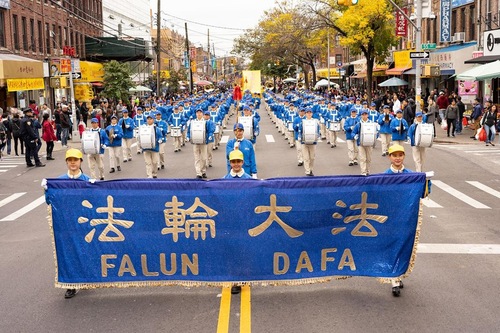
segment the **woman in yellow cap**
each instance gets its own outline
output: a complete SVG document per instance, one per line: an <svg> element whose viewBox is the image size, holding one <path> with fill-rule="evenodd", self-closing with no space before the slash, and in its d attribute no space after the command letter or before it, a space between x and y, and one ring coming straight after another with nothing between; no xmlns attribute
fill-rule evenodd
<svg viewBox="0 0 500 333"><path fill-rule="evenodd" d="M68 169L67 173L60 176L59 178L64 179L69 179L82 180L86 181L90 180L90 177L84 174L81 169L81 164L83 160L83 155L81 151L75 148L71 148L66 151L66 162Z"/></svg>

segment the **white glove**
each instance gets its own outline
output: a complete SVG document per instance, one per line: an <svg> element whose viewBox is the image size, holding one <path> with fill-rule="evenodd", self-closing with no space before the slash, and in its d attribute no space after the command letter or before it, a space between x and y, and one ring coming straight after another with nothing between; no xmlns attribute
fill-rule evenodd
<svg viewBox="0 0 500 333"><path fill-rule="evenodd" d="M355 135L354 138L354 140L358 140L359 136L360 135Z"/></svg>
<svg viewBox="0 0 500 333"><path fill-rule="evenodd" d="M210 141L214 140L213 139L212 136L209 136L208 139Z"/></svg>
<svg viewBox="0 0 500 333"><path fill-rule="evenodd" d="M115 134L114 133L113 138L116 138L117 136L117 134Z"/></svg>
<svg viewBox="0 0 500 333"><path fill-rule="evenodd" d="M107 147L104 143L103 145L102 143L101 148L105 149Z"/></svg>
<svg viewBox="0 0 500 333"><path fill-rule="evenodd" d="M160 143L161 145L162 141L161 138L160 140L159 138L158 143Z"/></svg>
<svg viewBox="0 0 500 333"><path fill-rule="evenodd" d="M354 130L354 126L351 126L351 131Z"/></svg>
<svg viewBox="0 0 500 333"><path fill-rule="evenodd" d="M426 176L426 178L430 178L434 176L434 171L427 171L429 172L425 172Z"/></svg>
<svg viewBox="0 0 500 333"><path fill-rule="evenodd" d="M48 189L47 184L47 179L43 178L45 179L42 179L41 183L41 187L45 190L46 190Z"/></svg>
<svg viewBox="0 0 500 333"><path fill-rule="evenodd" d="M238 142L237 140L234 145L234 149L238 149L240 144L239 140Z"/></svg>
<svg viewBox="0 0 500 333"><path fill-rule="evenodd" d="M256 172L255 174L253 174L251 175L253 179L258 179Z"/></svg>
<svg viewBox="0 0 500 333"><path fill-rule="evenodd" d="M130 128L130 125L127 125L124 127L129 128Z"/></svg>
<svg viewBox="0 0 500 333"><path fill-rule="evenodd" d="M96 179L89 179L89 181L92 185L93 184L96 182Z"/></svg>
<svg viewBox="0 0 500 333"><path fill-rule="evenodd" d="M257 131L255 132L254 133L255 136L259 136L259 132Z"/></svg>

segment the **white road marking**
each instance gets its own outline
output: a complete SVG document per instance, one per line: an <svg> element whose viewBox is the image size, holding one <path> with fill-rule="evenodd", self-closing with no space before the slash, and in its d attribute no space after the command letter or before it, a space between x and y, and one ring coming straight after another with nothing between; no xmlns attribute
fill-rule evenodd
<svg viewBox="0 0 500 333"><path fill-rule="evenodd" d="M227 144L227 143L229 140L229 135L223 135L221 138L220 143Z"/></svg>
<svg viewBox="0 0 500 333"><path fill-rule="evenodd" d="M500 191L498 191L487 186L479 182L475 181L465 181L471 185L476 187L481 190L498 198L500 198Z"/></svg>
<svg viewBox="0 0 500 333"><path fill-rule="evenodd" d="M482 209L491 209L491 208L485 205L470 197L465 194L438 180L433 180L432 183L436 186L447 192L458 199L471 206L475 208Z"/></svg>
<svg viewBox="0 0 500 333"><path fill-rule="evenodd" d="M417 249L417 253L422 254L470 254L500 254L500 244L446 244L424 243L419 243Z"/></svg>
<svg viewBox="0 0 500 333"><path fill-rule="evenodd" d="M42 196L37 199L26 206L0 220L0 222L11 221L13 221L22 216L41 205L41 204L45 203L45 196Z"/></svg>
<svg viewBox="0 0 500 333"><path fill-rule="evenodd" d="M443 207L434 201L428 198L423 198L422 201L423 205L424 205L429 208L443 208Z"/></svg>
<svg viewBox="0 0 500 333"><path fill-rule="evenodd" d="M266 139L267 142L270 143L272 142L273 144L275 141L275 140L273 136L274 135L265 135Z"/></svg>
<svg viewBox="0 0 500 333"><path fill-rule="evenodd" d="M3 164L1 165L0 166L2 168L14 168L18 166L19 165L7 165Z"/></svg>
<svg viewBox="0 0 500 333"><path fill-rule="evenodd" d="M15 193L4 199L0 201L0 207L2 207L13 201L17 199L27 193L25 192L18 192L20 193Z"/></svg>
<svg viewBox="0 0 500 333"><path fill-rule="evenodd" d="M0 170L0 173L7 172L9 170Z"/></svg>

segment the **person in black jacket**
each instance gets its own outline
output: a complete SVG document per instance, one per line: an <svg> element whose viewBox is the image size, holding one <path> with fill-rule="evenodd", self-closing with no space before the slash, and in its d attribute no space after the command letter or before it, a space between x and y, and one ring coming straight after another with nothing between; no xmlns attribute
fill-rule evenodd
<svg viewBox="0 0 500 333"><path fill-rule="evenodd" d="M21 120L18 112L13 113L12 126L12 132L14 143L14 147L15 155L19 157L18 144L20 142L20 146L21 154L24 154L24 141L20 134L21 124Z"/></svg>
<svg viewBox="0 0 500 333"><path fill-rule="evenodd" d="M486 138L486 146L490 145L495 146L494 142L495 136L495 132L497 121L497 107L494 103L490 108L487 109L483 116L482 121L482 125L485 130L487 135Z"/></svg>
<svg viewBox="0 0 500 333"><path fill-rule="evenodd" d="M38 156L38 152L37 145L39 139L34 127L33 120L33 110L30 108L26 108L23 110L24 116L21 122L21 126L20 133L24 141L26 146L26 150L25 159L28 167L34 167L32 166L41 167L46 166L40 160ZM32 155L36 163L34 165L31 160Z"/></svg>

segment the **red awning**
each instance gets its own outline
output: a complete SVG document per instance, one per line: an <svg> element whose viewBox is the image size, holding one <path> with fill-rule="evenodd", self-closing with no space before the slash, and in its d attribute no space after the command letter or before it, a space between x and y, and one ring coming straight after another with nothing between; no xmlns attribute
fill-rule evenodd
<svg viewBox="0 0 500 333"><path fill-rule="evenodd" d="M390 69L386 70L386 75L401 75L407 70L413 68L411 67L397 67Z"/></svg>
<svg viewBox="0 0 500 333"><path fill-rule="evenodd" d="M102 87L103 85L103 83L101 82L92 82L92 85L96 87Z"/></svg>

